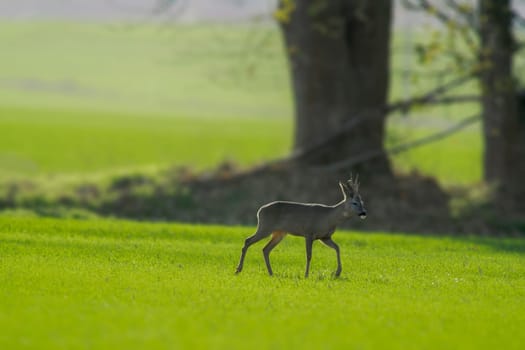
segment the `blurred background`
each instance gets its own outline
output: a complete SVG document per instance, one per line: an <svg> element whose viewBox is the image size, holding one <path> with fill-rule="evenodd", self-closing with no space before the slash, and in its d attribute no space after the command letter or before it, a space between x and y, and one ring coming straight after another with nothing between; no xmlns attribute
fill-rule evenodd
<svg viewBox="0 0 525 350"><path fill-rule="evenodd" d="M525 1L398 0L394 1L203 0L0 0L0 210L11 214L85 218L101 216L255 225L255 210L268 201L280 199L332 203L340 199L337 181L359 172L364 198L369 205L370 220L353 225L365 229L407 230L420 232L475 233L523 232L525 128L524 54Z"/></svg>

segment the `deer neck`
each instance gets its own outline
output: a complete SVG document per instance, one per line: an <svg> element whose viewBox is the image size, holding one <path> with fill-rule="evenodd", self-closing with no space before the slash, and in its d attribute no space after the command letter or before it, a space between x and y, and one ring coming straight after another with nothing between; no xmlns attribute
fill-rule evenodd
<svg viewBox="0 0 525 350"><path fill-rule="evenodd" d="M350 216L346 215L345 208L345 200L343 200L337 204L333 206L333 210L331 216L331 221L336 225L338 225L347 220Z"/></svg>

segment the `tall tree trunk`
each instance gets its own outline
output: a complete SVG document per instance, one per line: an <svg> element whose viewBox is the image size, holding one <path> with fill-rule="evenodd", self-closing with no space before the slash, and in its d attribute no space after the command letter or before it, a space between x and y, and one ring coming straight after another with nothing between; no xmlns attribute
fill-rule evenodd
<svg viewBox="0 0 525 350"><path fill-rule="evenodd" d="M280 20L290 64L295 103L295 151L302 150L340 131L342 125L364 113L374 112L386 105L389 82L389 73L391 9L391 0L281 0L281 10L293 3L289 18ZM305 164L328 164L359 155L364 151L380 150L384 152L385 116L369 114L368 118L352 129L321 147L314 152L310 152L299 161ZM367 163L365 167L376 172L391 174L391 169L386 154L372 163Z"/></svg>
<svg viewBox="0 0 525 350"><path fill-rule="evenodd" d="M510 0L480 0L481 56L481 81L485 147L484 154L484 177L487 182L495 184L499 187L498 194L507 199L511 197L517 198L525 194L525 122L518 112L517 97L514 78L512 74L513 59L515 44L512 33L512 18Z"/></svg>

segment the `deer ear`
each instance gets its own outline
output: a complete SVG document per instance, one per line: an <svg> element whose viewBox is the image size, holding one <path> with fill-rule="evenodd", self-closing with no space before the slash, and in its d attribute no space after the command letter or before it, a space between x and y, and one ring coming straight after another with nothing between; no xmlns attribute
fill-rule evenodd
<svg viewBox="0 0 525 350"><path fill-rule="evenodd" d="M344 182L343 184L340 180L339 183L339 185L343 194L346 200L346 192Z"/></svg>
<svg viewBox="0 0 525 350"><path fill-rule="evenodd" d="M349 197L353 197L353 193L351 189L343 182L339 181L339 184L343 193L345 198Z"/></svg>

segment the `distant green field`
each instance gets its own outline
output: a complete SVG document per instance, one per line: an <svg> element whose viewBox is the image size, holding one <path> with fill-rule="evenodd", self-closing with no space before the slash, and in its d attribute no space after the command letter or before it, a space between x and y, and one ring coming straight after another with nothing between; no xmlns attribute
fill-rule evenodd
<svg viewBox="0 0 525 350"><path fill-rule="evenodd" d="M259 118L228 118L206 119L177 117L120 115L113 113L49 110L0 108L1 117L0 122L0 170L9 174L23 174L30 175L66 173L72 174L111 171L126 169L133 170L151 167L156 169L173 165L187 165L199 168L210 167L224 160L230 159L243 164L260 162L262 160L285 154L290 146L291 123L273 119L264 120Z"/></svg>
<svg viewBox="0 0 525 350"><path fill-rule="evenodd" d="M336 266L334 251L319 244L314 245L311 278L304 280L304 240L289 236L271 253L275 276L267 277L261 252L262 244L253 246L248 253L244 271L239 275L233 275L243 240L254 228L139 223L107 220L80 221L1 216L0 225L0 349L34 348L43 349L123 348L132 349L182 348L281 349L301 348L308 349L330 348L361 349L521 349L525 340L525 241L517 239L426 237L379 233L339 232L334 237L342 249L343 272L340 280L330 277Z"/></svg>
<svg viewBox="0 0 525 350"><path fill-rule="evenodd" d="M0 47L2 58L0 76L0 177L54 175L84 175L130 171L143 171L185 164L199 168L211 167L226 159L248 165L287 154L292 143L292 103L282 45L277 28L271 26L235 25L172 25L100 23L4 22L0 24ZM415 169L423 173L437 176L442 182L466 184L479 181L481 177L481 140L477 127L442 141L393 158L396 168L406 172ZM467 105L414 111L413 122L391 122L389 140L406 141L437 130L475 110L476 106ZM391 95L393 99L424 91L440 81L423 76L415 83L408 83L403 71L415 64L415 59L399 52L399 47L407 46L404 35L395 35L393 46ZM476 89L471 85L463 89Z"/></svg>
<svg viewBox="0 0 525 350"><path fill-rule="evenodd" d="M140 115L163 114L170 116L247 117L282 118L290 116L292 108L286 63L278 31L272 26L181 25L132 24L128 23L4 22L0 24L0 47L2 54L0 69L0 83L1 105L49 107L91 111L98 110Z"/></svg>
<svg viewBox="0 0 525 350"><path fill-rule="evenodd" d="M285 155L291 147L292 124L287 120L251 118L195 118L122 115L112 113L34 109L0 108L0 178L20 175L31 176L46 174L77 174L108 173L125 170L153 170L175 165L187 165L202 169L228 159L247 165ZM481 176L481 138L476 128L448 139L394 157L394 165L405 172L415 168L424 173L435 175L446 182L467 183L479 180ZM389 143L401 142L418 138L436 129L416 128L408 133L394 126L391 131L407 138L398 137Z"/></svg>

